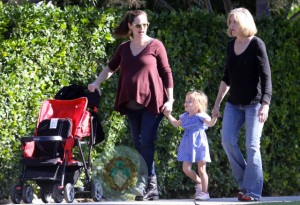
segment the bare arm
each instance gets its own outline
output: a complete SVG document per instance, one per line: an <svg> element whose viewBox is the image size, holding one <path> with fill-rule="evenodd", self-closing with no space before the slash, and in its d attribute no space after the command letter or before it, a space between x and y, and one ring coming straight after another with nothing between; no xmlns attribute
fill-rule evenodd
<svg viewBox="0 0 300 205"><path fill-rule="evenodd" d="M173 117L169 112L165 111L164 112L164 113L167 118L171 124L175 127L177 127L181 125L181 120L178 120Z"/></svg>
<svg viewBox="0 0 300 205"><path fill-rule="evenodd" d="M209 126L207 127L211 127L214 126L217 121L217 117L214 117L209 121L205 119L202 121L207 125Z"/></svg>
<svg viewBox="0 0 300 205"><path fill-rule="evenodd" d="M215 116L219 117L220 115L220 111L219 111L221 103L225 96L229 90L230 87L223 81L221 81L219 88L218 94L215 101L214 107L212 113L213 117Z"/></svg>
<svg viewBox="0 0 300 205"><path fill-rule="evenodd" d="M95 89L99 91L100 95L101 93L99 87L101 83L111 77L111 76L114 72L113 73L107 65L100 73L96 80L92 83L88 85L88 88L90 92L94 92L95 90Z"/></svg>
<svg viewBox="0 0 300 205"><path fill-rule="evenodd" d="M168 97L168 101L171 101L173 103L174 100L173 95L173 88L167 88Z"/></svg>

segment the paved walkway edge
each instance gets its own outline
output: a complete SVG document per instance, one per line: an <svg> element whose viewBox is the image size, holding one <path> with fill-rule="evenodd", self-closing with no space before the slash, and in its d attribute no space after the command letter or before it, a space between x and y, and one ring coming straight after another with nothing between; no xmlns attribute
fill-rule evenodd
<svg viewBox="0 0 300 205"><path fill-rule="evenodd" d="M119 205L214 205L245 204L249 204L272 203L278 203L283 202L281 203L290 202L295 202L300 204L300 196L280 196L276 197L262 197L261 201L255 202L240 202L235 198L212 198L208 201L198 201L196 202L192 199L163 199L155 201L107 201L95 202L90 199L75 199L73 203L78 204L86 204ZM34 199L32 204L44 204L41 199ZM2 200L1 199L0 204L12 204L11 200ZM59 204L62 205L66 205L70 204L63 201L64 202ZM54 204L56 203L52 202L48 204Z"/></svg>
<svg viewBox="0 0 300 205"><path fill-rule="evenodd" d="M280 196L276 197L262 197L261 201L253 202L241 202L236 199L238 198L212 198L208 201L198 201L196 202L192 199L163 199L155 201L109 201L93 202L91 199L87 200L81 200L77 199L72 203L89 204L93 204L114 205L219 205L240 204L252 204L284 202L299 202L299 205L300 205L300 196ZM36 200L35 199L34 204L45 204L40 200ZM69 203L64 202L60 203L65 205Z"/></svg>

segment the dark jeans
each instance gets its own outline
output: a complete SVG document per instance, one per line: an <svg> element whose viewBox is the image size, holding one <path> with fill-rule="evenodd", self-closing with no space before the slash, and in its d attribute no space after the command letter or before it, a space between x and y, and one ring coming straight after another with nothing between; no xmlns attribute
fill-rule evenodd
<svg viewBox="0 0 300 205"><path fill-rule="evenodd" d="M144 159L147 165L148 169L148 175L155 175L154 159L155 147L155 143L157 138L157 134L158 128L163 116L163 114L155 115L148 111L145 108L140 110L128 110L126 114L128 118L131 132L132 139L135 147Z"/></svg>

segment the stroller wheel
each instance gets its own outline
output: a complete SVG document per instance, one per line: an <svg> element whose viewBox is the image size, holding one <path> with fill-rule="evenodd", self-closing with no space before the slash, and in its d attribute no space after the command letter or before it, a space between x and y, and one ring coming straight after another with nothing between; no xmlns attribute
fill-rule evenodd
<svg viewBox="0 0 300 205"><path fill-rule="evenodd" d="M59 184L55 184L53 188L52 196L54 201L57 203L61 203L63 200L64 196L62 192L63 191L61 185Z"/></svg>
<svg viewBox="0 0 300 205"><path fill-rule="evenodd" d="M29 185L24 185L22 191L22 196L24 203L28 204L31 203L32 203L33 197L33 188Z"/></svg>
<svg viewBox="0 0 300 205"><path fill-rule="evenodd" d="M41 188L40 191L40 197L44 203L49 203L51 199L52 195L53 194L48 192L43 188Z"/></svg>
<svg viewBox="0 0 300 205"><path fill-rule="evenodd" d="M21 200L22 200L22 196L21 191L22 187L19 185L15 185L12 187L11 194L11 198L13 203L16 204L20 204Z"/></svg>
<svg viewBox="0 0 300 205"><path fill-rule="evenodd" d="M64 188L64 197L67 203L72 203L74 201L75 195L74 187L71 183L67 183Z"/></svg>
<svg viewBox="0 0 300 205"><path fill-rule="evenodd" d="M103 191L102 186L100 182L100 181L95 180L95 182L94 180L91 184L91 198L96 202L102 201L101 200L103 195Z"/></svg>

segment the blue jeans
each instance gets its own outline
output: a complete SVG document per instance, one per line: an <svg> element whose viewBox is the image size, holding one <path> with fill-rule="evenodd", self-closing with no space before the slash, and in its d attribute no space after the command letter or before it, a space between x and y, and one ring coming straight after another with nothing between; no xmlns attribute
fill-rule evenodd
<svg viewBox="0 0 300 205"><path fill-rule="evenodd" d="M239 185L239 189L243 190L245 195L251 196L260 201L263 185L263 173L261 156L260 147L260 140L264 123L260 123L258 119L258 111L261 105L260 103L242 106L243 105L233 105L227 102L225 107L223 119L222 132L222 144L225 151L228 157L231 167L234 176ZM239 132L245 123L245 133L246 160L244 157L238 145Z"/></svg>
<svg viewBox="0 0 300 205"><path fill-rule="evenodd" d="M155 176L154 156L155 150L155 143L157 138L157 134L158 128L163 116L162 114L156 115L148 111L145 108L140 110L128 110L126 114L128 118L131 131L132 141L133 139L134 146L138 151L144 159L147 165L148 169L148 176Z"/></svg>

